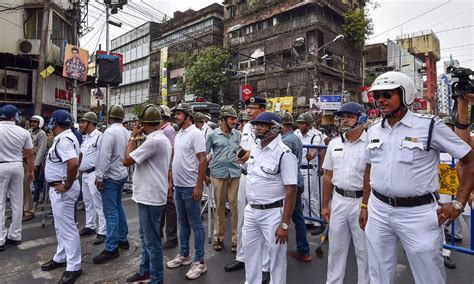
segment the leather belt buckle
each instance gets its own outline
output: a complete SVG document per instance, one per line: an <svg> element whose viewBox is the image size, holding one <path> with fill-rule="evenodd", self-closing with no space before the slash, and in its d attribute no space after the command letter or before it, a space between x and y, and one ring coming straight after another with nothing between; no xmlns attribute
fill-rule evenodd
<svg viewBox="0 0 474 284"><path fill-rule="evenodd" d="M344 195L345 197L356 198L357 196L355 191L348 191L344 190Z"/></svg>
<svg viewBox="0 0 474 284"><path fill-rule="evenodd" d="M396 198L388 196L387 198L389 199L387 200L389 205L396 207L398 207L397 203Z"/></svg>

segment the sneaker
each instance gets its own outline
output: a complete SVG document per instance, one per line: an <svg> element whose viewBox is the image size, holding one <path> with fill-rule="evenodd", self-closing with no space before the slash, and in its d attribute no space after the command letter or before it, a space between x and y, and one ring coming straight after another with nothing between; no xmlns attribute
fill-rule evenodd
<svg viewBox="0 0 474 284"><path fill-rule="evenodd" d="M193 262L190 269L189 270L186 274L186 279L192 280L198 278L207 271L207 266L203 263L197 262Z"/></svg>
<svg viewBox="0 0 474 284"><path fill-rule="evenodd" d="M181 266L188 265L192 263L192 260L190 256L185 257L183 256L177 255L174 259L167 262L166 264L168 268L177 268Z"/></svg>

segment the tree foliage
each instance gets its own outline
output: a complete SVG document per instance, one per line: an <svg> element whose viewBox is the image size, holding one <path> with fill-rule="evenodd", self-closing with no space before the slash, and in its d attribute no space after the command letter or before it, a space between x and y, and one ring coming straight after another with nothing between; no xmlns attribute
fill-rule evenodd
<svg viewBox="0 0 474 284"><path fill-rule="evenodd" d="M230 57L229 53L221 48L217 47L208 47L200 53L196 55L192 63L186 67L186 83L188 91L216 103L219 91L228 83L228 78L222 71L223 66L225 66Z"/></svg>
<svg viewBox="0 0 474 284"><path fill-rule="evenodd" d="M364 45L365 41L373 34L373 24L372 20L368 15L367 11L362 10L349 10L343 14L344 18L344 24L342 25L343 33L346 39L352 42L361 49Z"/></svg>

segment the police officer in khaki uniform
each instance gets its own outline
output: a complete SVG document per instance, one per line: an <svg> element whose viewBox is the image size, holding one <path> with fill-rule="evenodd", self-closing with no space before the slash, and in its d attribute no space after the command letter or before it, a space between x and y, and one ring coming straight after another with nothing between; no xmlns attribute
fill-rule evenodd
<svg viewBox="0 0 474 284"><path fill-rule="evenodd" d="M396 269L398 246L400 240L406 253L416 283L446 283L446 278L441 251L443 239L441 223L450 223L462 213L474 184L474 152L471 147L454 134L440 119L413 113L408 108L414 101L416 91L413 83L409 77L400 72L388 72L379 76L374 82L371 88L377 105L384 117L369 128L367 132L367 144L365 153L364 196L362 201L359 222L366 233L369 259L369 274L371 283L393 283ZM439 188L438 166L440 151L445 151L456 159L460 159L464 165L461 172L460 189L455 199L451 202L439 205L437 192Z"/></svg>
<svg viewBox="0 0 474 284"><path fill-rule="evenodd" d="M73 283L82 274L81 263L81 250L79 233L75 223L74 216L75 204L80 192L80 187L77 177L79 165L79 159L80 147L76 137L71 131L72 117L67 111L61 110L57 110L53 112L48 127L53 133L55 137L52 145L48 151L45 170L45 178L48 183L49 189L49 195L53 212L57 240L58 244L56 253L51 260L41 266L43 271L49 271L61 267L66 266L66 270L58 283Z"/></svg>
<svg viewBox="0 0 474 284"><path fill-rule="evenodd" d="M23 167L23 154L25 154L27 162L26 165L27 169L26 171L27 179L30 183L34 178L33 146L31 137L29 132L14 123L19 120L18 109L12 105L6 105L0 108L0 251L5 250L5 244L14 245L19 245L21 242L21 227L23 208L23 190L22 186L25 173ZM5 226L5 220L6 198L9 194L12 211L12 221L8 230L8 237L7 230Z"/></svg>

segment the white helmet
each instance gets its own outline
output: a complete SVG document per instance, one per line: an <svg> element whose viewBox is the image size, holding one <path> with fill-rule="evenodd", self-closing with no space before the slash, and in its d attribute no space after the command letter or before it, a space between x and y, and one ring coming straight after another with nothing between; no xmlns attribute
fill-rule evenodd
<svg viewBox="0 0 474 284"><path fill-rule="evenodd" d="M39 115L35 115L31 117L30 121L38 121L39 123L39 128L43 128L44 124L44 119Z"/></svg>
<svg viewBox="0 0 474 284"><path fill-rule="evenodd" d="M392 90L398 88L402 89L402 101L403 105L407 107L413 104L415 98L416 92L414 84L410 78L406 75L402 73L398 72L391 71L382 74L376 78L371 87L369 91L388 90Z"/></svg>
<svg viewBox="0 0 474 284"><path fill-rule="evenodd" d="M160 105L160 107L162 110L162 115L167 117L170 118L171 116L171 112L169 107L165 105Z"/></svg>

